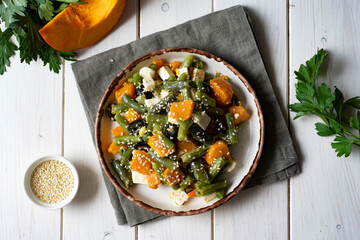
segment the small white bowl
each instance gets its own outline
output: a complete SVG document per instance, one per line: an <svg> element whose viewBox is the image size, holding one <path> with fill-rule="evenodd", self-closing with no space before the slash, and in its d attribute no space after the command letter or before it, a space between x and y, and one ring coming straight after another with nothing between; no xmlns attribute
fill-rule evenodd
<svg viewBox="0 0 360 240"><path fill-rule="evenodd" d="M62 208L68 204L73 200L77 193L79 186L79 178L78 173L76 169L72 163L62 156L58 155L47 155L37 159L33 162L30 164L25 173L24 178L24 189L26 194L31 201L36 205L44 208L51 209L57 209ZM64 200L57 203L46 203L42 201L38 198L36 197L31 188L30 181L31 175L32 173L38 165L49 160L57 160L64 163L70 169L73 174L74 178L74 187L70 195L65 199Z"/></svg>

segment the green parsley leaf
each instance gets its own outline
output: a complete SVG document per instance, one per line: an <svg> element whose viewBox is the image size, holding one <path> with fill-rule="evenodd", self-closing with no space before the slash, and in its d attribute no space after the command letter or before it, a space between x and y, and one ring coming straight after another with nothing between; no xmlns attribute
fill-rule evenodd
<svg viewBox="0 0 360 240"><path fill-rule="evenodd" d="M0 28L0 74L3 74L6 70L7 65L9 68L10 64L10 57L11 57L16 53L14 52L18 49L16 45L11 42L10 39L13 34L12 30L8 28L3 33Z"/></svg>
<svg viewBox="0 0 360 240"><path fill-rule="evenodd" d="M9 27L11 23L14 19L14 14L23 15L24 10L25 12L26 1L22 0L17 1L11 0L0 0L0 17L3 22L5 22L5 27ZM25 2L25 7L24 5Z"/></svg>
<svg viewBox="0 0 360 240"><path fill-rule="evenodd" d="M319 86L318 91L315 92L315 96L317 100L317 103L321 110L323 111L327 108L331 108L332 107L332 103L335 99L335 95L331 94L331 90L328 88L327 87L325 83L323 83Z"/></svg>
<svg viewBox="0 0 360 240"><path fill-rule="evenodd" d="M329 136L335 134L335 132L327 126L324 124L320 123L316 123L315 126L316 131L317 129L317 134L320 136Z"/></svg>
<svg viewBox="0 0 360 240"><path fill-rule="evenodd" d="M347 157L350 155L351 151L351 147L354 142L355 144L355 140L351 140L343 136L338 136L333 140L336 142L332 142L331 145L334 150L335 148L335 152L338 152L337 156L340 157L344 155Z"/></svg>
<svg viewBox="0 0 360 240"><path fill-rule="evenodd" d="M337 119L341 124L342 120L342 111L344 103L343 104L344 99L342 94L340 90L337 88L335 88L335 98L333 102L334 108L337 114Z"/></svg>
<svg viewBox="0 0 360 240"><path fill-rule="evenodd" d="M360 131L360 124L359 120L360 116L360 110L357 114L357 118L356 118L353 116L350 117L349 122L350 126Z"/></svg>
<svg viewBox="0 0 360 240"><path fill-rule="evenodd" d="M359 96L351 98L344 102L344 104L352 107L358 109L360 109L360 97Z"/></svg>
<svg viewBox="0 0 360 240"><path fill-rule="evenodd" d="M38 11L40 19L46 19L44 20L49 21L53 18L54 14L54 8L52 2L48 0L46 0L45 3L40 4Z"/></svg>

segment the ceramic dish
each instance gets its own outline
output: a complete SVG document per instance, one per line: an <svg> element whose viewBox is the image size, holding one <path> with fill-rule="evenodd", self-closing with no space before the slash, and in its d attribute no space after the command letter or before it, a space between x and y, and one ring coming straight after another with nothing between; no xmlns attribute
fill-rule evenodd
<svg viewBox="0 0 360 240"><path fill-rule="evenodd" d="M65 158L61 156L57 155L49 155L38 158L30 164L25 173L24 178L24 189L27 196L34 204L40 207L50 209L58 209L63 207L70 203L75 197L77 193L79 186L79 178L78 173L76 169L72 163ZM59 161L65 164L71 171L73 175L74 179L74 183L73 188L69 196L65 199L59 202L55 203L47 203L40 200L34 193L31 188L30 180L33 172L40 164L50 160L54 160Z"/></svg>
<svg viewBox="0 0 360 240"><path fill-rule="evenodd" d="M100 163L106 175L117 190L130 200L139 206L153 212L165 215L192 215L208 211L222 205L230 199L244 187L256 169L263 148L264 132L264 124L262 112L257 98L253 90L247 81L236 69L226 62L210 53L195 49L189 48L169 48L152 52L134 61L124 68L114 79L107 89L100 103L96 118L95 129L95 135L96 147ZM177 61L181 61L190 54L206 63L204 70L214 74L217 71L229 77L231 84L239 93L242 100L242 104L251 116L246 125L238 133L239 143L232 147L231 154L237 162L236 168L227 175L228 186L227 195L221 200L215 199L209 202L205 202L200 198L194 198L184 204L179 206L174 204L168 196L170 190L168 186L161 186L155 190L150 188L146 185L134 185L126 189L123 186L111 164L110 161L114 156L106 151L107 148L112 139L111 129L116 127L116 123L112 122L105 113L105 109L108 104L116 101L114 92L135 72L139 71L141 67L147 66L151 63L153 59L164 59L168 62Z"/></svg>

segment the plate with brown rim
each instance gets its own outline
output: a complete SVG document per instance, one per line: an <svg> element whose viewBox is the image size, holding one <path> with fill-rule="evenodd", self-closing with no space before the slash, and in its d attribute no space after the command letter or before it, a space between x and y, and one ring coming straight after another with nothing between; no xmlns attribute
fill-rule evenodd
<svg viewBox="0 0 360 240"><path fill-rule="evenodd" d="M127 66L116 76L107 89L100 103L96 117L95 128L95 136L96 148L100 163L106 175L115 188L131 201L144 209L160 214L174 216L192 215L202 213L213 209L225 203L242 190L253 174L258 164L262 152L264 139L264 120L259 102L254 91L246 79L233 67L228 63L220 58L210 53L204 51L191 48L168 48L152 52L134 61ZM139 71L141 67L147 66L155 59L164 59L168 62L181 61L190 54L204 62L204 70L213 74L217 71L224 75L228 76L229 80L233 87L240 95L242 104L251 116L246 125L240 129L238 133L239 143L231 147L231 154L237 163L235 169L227 175L228 188L226 196L222 200L215 199L206 203L201 197L191 199L182 205L176 205L173 200L169 198L169 192L173 189L164 185L154 190L143 184L135 184L128 188L124 187L117 175L110 162L112 159L120 157L107 152L107 149L112 140L111 129L115 128L117 124L110 120L105 111L108 104L116 102L115 93L132 74Z"/></svg>

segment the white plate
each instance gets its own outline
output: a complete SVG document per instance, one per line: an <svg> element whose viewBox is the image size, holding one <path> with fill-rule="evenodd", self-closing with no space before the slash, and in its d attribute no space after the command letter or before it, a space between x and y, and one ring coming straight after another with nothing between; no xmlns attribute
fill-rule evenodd
<svg viewBox="0 0 360 240"><path fill-rule="evenodd" d="M168 215L191 215L207 211L216 207L226 202L238 192L242 189L255 170L262 151L264 128L263 118L260 106L254 92L249 84L242 75L237 72L232 66L219 58L209 53L194 49L184 48L171 48L153 52L133 62L121 71L110 85L101 102L96 120L95 129L95 135L99 159L105 172L115 187L129 199L140 206L148 210L158 213ZM147 66L151 63L153 59L164 59L168 62L181 61L190 54L204 62L204 71L214 74L217 71L224 75L228 76L233 87L240 95L242 100L242 104L251 116L247 123L238 133L239 143L233 146L230 153L237 163L235 169L228 174L228 188L226 197L221 200L215 199L209 202L205 202L202 197L192 198L187 201L184 205L179 206L175 204L173 200L169 198L169 193L172 189L168 186L160 186L155 190L150 188L146 185L136 184L127 189L124 188L110 162L111 159L120 157L118 153L115 157L107 152L107 149L112 140L112 136L111 129L115 128L118 124L110 120L104 112L104 110L109 103L116 103L115 90L119 88L125 80L142 67Z"/></svg>

